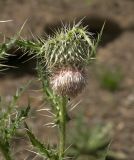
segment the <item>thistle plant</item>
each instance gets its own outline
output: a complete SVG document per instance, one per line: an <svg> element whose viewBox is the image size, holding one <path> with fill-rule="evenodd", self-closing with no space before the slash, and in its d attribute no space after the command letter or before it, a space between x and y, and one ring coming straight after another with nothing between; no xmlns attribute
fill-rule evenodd
<svg viewBox="0 0 134 160"><path fill-rule="evenodd" d="M29 129L27 125L26 126L28 135L32 144L37 150L38 154L42 155L45 158L52 160L62 160L65 158L66 142L66 124L69 119L68 110L69 105L68 102L68 98L73 98L77 96L83 90L87 83L86 68L91 62L95 57L96 53L96 49L100 40L104 26L104 24L101 31L98 35L97 39L94 38L91 33L87 31L87 27L83 27L80 22L77 24L73 25L73 27L68 26L64 26L61 30L57 31L53 37L47 37L47 39L43 39L39 38L35 41L26 40L22 39L22 38L16 41L16 45L25 51L37 58L37 70L39 78L42 84L43 92L50 102L52 107L51 111L54 119L52 123L49 123L54 127L58 126L59 134L59 142L58 147L54 148L50 146L48 147L40 142ZM42 111L47 109L41 109Z"/></svg>
<svg viewBox="0 0 134 160"><path fill-rule="evenodd" d="M42 46L42 49L39 55L42 57L41 66L45 66L48 73L48 77L49 85L53 92L53 94L56 94L59 98L60 103L57 106L58 117L56 122L58 122L59 134L60 141L59 146L59 159L62 160L64 157L65 148L66 134L67 111L68 102L68 98L71 98L76 96L82 91L86 84L86 73L85 68L95 56L96 45L98 42L99 38L99 36L97 41L96 42L88 31L87 33L86 27L82 27L80 23L76 24L78 25L75 25L71 28L63 28L61 31L57 32L55 36L51 38L51 37L46 41L44 46Z"/></svg>
<svg viewBox="0 0 134 160"><path fill-rule="evenodd" d="M69 107L68 98L73 98L80 94L86 85L87 81L87 77L86 68L91 62L95 57L96 53L96 49L100 40L103 31L104 25L103 25L102 29L98 35L97 39L94 38L91 33L87 31L87 27L82 26L81 22L77 23L79 24L75 24L71 27L64 26L61 30L57 31L53 37L47 37L47 39L38 38L36 41L26 40L22 38L18 39L18 35L10 39L10 45L6 45L6 49L4 51L11 47L15 44L17 48L18 47L22 49L25 53L29 53L33 57L37 58L37 67L36 67L39 79L41 81L42 85L43 92L45 96L50 102L52 107L49 113L51 112L53 116L53 122L49 124L53 127L57 127L59 131L59 144L55 147L48 145L44 144L38 140L34 134L30 130L27 124L25 124L27 130L27 134L32 144L37 150L38 154L46 159L51 160L61 160L65 159L66 143L66 126L69 119L68 110ZM40 111L48 109L42 108Z"/></svg>

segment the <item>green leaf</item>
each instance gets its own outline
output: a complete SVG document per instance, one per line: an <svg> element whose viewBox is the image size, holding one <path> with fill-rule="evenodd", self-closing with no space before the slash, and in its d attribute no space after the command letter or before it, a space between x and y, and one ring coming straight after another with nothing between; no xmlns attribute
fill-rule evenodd
<svg viewBox="0 0 134 160"><path fill-rule="evenodd" d="M25 122L25 126L27 130L26 131L29 138L32 144L37 150L37 151L39 154L40 155L44 157L44 158L48 158L48 159L52 160L56 159L55 160L57 159L57 155L55 154L55 150L51 150L49 146L47 147L36 138L34 134L30 131L26 123Z"/></svg>
<svg viewBox="0 0 134 160"><path fill-rule="evenodd" d="M13 138L12 137L16 132L16 131L19 127L24 119L27 117L30 110L30 105L28 105L27 108L23 109L22 109L19 111L18 112L16 118L12 120L10 127L9 129L8 127L7 134L7 138L9 139Z"/></svg>

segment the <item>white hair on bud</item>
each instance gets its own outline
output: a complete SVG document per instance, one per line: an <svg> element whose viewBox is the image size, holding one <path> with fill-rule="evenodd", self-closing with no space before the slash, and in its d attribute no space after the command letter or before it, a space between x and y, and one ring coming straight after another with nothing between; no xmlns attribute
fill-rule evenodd
<svg viewBox="0 0 134 160"><path fill-rule="evenodd" d="M53 90L57 93L64 96L66 95L70 97L74 97L75 96L82 91L86 84L86 78L85 73L84 71L72 68L66 68L62 69L59 69L55 74L54 73L50 79L50 83L52 87Z"/></svg>

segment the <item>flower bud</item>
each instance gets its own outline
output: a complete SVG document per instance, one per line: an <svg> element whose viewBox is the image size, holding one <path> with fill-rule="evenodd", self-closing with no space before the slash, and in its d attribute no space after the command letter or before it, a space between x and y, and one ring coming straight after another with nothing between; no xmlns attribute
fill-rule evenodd
<svg viewBox="0 0 134 160"><path fill-rule="evenodd" d="M62 68L60 69L55 72L54 73L51 77L50 79L50 83L52 87L53 90L58 94L64 96L74 97L82 91L86 84L86 77L84 69L83 70L81 69L82 70L75 68Z"/></svg>

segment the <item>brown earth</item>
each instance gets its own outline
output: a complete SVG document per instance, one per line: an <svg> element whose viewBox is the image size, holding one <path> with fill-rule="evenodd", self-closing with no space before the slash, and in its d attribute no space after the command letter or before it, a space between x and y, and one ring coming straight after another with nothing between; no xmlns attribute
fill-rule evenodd
<svg viewBox="0 0 134 160"><path fill-rule="evenodd" d="M4 23L0 23L0 31L7 36L13 35L21 26L27 18L29 18L22 34L27 37L31 37L28 30L31 30L34 35L42 36L44 32L52 34L51 28L61 27L61 21L66 22L74 20L75 18L79 19L83 17L87 17L83 21L84 25L89 25L89 30L95 33L99 31L104 21L106 20L106 24L101 44L98 50L96 63L92 65L88 68L89 82L87 88L80 97L82 101L81 105L75 110L75 113L79 112L79 107L81 106L85 108L85 115L89 124L104 122L105 123L112 122L114 126L114 135L111 147L112 148L117 151L121 151L126 154L127 158L126 160L134 160L134 67L133 63L134 57L134 1L132 0L93 0L89 2L85 0L67 0L47 1L38 0L38 2L30 0L29 1L25 0L0 0L0 6L1 20L12 19L14 22ZM16 71L12 69L0 77L0 95L10 99L10 96L14 94L15 90L30 79L35 79L35 75L31 68L35 65L31 61L25 64L24 68L20 68L24 65L16 56L9 61L9 64L15 64L20 67ZM103 66L106 68L114 68L119 67L123 75L119 89L115 92L111 92L105 89L100 86L100 81L97 74L97 70ZM42 127L44 123L49 120L37 114L33 113L36 117L29 120L29 124L36 134L45 139L52 136L51 140L55 142L55 131L48 129ZM41 99L40 87L37 80L35 80L30 87L28 92L22 97L21 104L26 104L28 97L32 97L30 99L32 103L33 111L42 104ZM16 155L20 156L20 160L25 158L30 153L21 147L18 148ZM27 142L23 139L17 141L18 146L22 146L28 147ZM33 158L29 156L28 160ZM1 35L1 41L3 38Z"/></svg>

